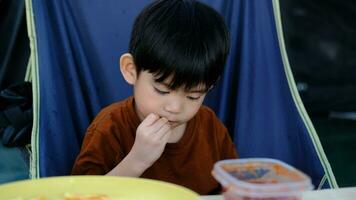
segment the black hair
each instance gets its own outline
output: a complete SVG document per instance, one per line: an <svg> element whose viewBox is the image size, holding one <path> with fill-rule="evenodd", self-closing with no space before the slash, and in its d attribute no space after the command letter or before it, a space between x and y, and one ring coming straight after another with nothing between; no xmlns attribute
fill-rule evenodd
<svg viewBox="0 0 356 200"><path fill-rule="evenodd" d="M145 8L138 16L135 21L131 35L129 51L133 56L138 74L142 71L147 70L154 75L157 82L162 82L171 77L168 85L170 89L175 89L183 87L187 90L197 86L204 85L207 90L216 83L223 71L225 63L230 47L229 33L222 17L219 13L212 8L200 2L193 0L160 0L152 3Z"/></svg>

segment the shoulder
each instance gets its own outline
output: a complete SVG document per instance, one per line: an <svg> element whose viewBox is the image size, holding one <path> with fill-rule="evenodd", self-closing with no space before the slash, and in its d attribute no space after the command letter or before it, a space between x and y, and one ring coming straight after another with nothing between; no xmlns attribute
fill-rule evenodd
<svg viewBox="0 0 356 200"><path fill-rule="evenodd" d="M220 120L212 109L208 107L203 105L199 110L196 115L196 119L200 127L204 127L210 131L207 132L212 132L220 134L226 133L227 131L226 127L224 125Z"/></svg>
<svg viewBox="0 0 356 200"><path fill-rule="evenodd" d="M237 154L229 133L227 129L223 123L218 118L213 110L203 105L198 112L196 116L197 125L195 130L199 135L199 142L205 142L214 155L216 155L216 159L219 160L227 158L236 158Z"/></svg>
<svg viewBox="0 0 356 200"><path fill-rule="evenodd" d="M101 110L100 111L95 118L95 120L99 120L99 121L103 119L108 115L113 115L111 114L117 113L117 112L127 108L128 104L128 100L129 102L131 98L127 98L127 99L117 102L111 104L105 107Z"/></svg>
<svg viewBox="0 0 356 200"><path fill-rule="evenodd" d="M97 115L92 122L89 128L89 129L104 130L109 130L113 126L117 126L123 123L126 123L129 117L128 114L132 108L131 107L132 97L130 97L126 99L118 102L113 103L102 109Z"/></svg>
<svg viewBox="0 0 356 200"><path fill-rule="evenodd" d="M199 110L198 113L202 114L203 115L212 116L216 116L214 111L210 108L204 105L202 105Z"/></svg>
<svg viewBox="0 0 356 200"><path fill-rule="evenodd" d="M204 105L203 104L197 113L196 116L198 120L203 121L216 121L217 123L221 123L219 119L216 115L214 111L210 108Z"/></svg>

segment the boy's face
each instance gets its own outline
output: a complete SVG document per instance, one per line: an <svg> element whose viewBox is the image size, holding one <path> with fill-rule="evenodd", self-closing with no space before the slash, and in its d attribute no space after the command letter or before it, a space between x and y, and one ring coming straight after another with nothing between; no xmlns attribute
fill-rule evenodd
<svg viewBox="0 0 356 200"><path fill-rule="evenodd" d="M174 128L180 125L184 124L191 119L192 119L199 109L206 95L206 91L202 88L197 87L185 92L183 88L175 90L168 89L167 84L170 80L167 80L162 83L156 82L153 75L147 71L141 71L139 75L136 79L134 84L134 95L136 107L136 111L142 121L149 113L154 113L160 116L168 119L172 128Z"/></svg>

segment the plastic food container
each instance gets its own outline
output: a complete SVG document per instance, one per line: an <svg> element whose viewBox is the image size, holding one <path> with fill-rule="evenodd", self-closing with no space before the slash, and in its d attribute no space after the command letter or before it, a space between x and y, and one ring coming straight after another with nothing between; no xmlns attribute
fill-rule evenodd
<svg viewBox="0 0 356 200"><path fill-rule="evenodd" d="M249 159L239 159L225 160L215 163L212 173L215 178L223 187L223 195L226 200L297 200L301 199L301 192L314 189L309 177L300 171L289 165L279 160L264 158L251 158Z"/></svg>

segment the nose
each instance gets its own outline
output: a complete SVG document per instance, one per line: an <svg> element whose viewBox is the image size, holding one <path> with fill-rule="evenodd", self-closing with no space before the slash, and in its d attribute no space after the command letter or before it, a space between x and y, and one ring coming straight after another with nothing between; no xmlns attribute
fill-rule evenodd
<svg viewBox="0 0 356 200"><path fill-rule="evenodd" d="M183 107L183 102L181 100L177 99L171 99L167 101L164 106L164 110L168 112L173 114L177 114L181 112Z"/></svg>

